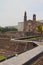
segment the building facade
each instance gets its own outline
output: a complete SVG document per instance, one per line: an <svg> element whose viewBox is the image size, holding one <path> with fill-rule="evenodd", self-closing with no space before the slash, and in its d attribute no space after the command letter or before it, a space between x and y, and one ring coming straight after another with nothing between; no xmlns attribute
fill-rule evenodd
<svg viewBox="0 0 43 65"><path fill-rule="evenodd" d="M18 31L23 31L24 26L24 22L18 22L18 26L17 27Z"/></svg>
<svg viewBox="0 0 43 65"><path fill-rule="evenodd" d="M24 30L23 30L27 36L30 32L31 34L34 33L32 34L37 33L36 27L39 25L43 26L43 22L38 21L36 20L36 16L37 15L33 14L33 20L27 20L27 13L25 11L24 16Z"/></svg>

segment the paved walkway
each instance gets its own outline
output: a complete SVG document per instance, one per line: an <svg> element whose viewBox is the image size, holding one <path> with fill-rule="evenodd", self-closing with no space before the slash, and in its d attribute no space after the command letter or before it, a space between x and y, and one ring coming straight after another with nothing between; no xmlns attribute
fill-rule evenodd
<svg viewBox="0 0 43 65"><path fill-rule="evenodd" d="M37 44L42 45L43 45L43 42L37 42Z"/></svg>
<svg viewBox="0 0 43 65"><path fill-rule="evenodd" d="M14 57L9 59L5 61L0 63L0 65L21 65L28 61L32 58L39 54L39 53L43 52L43 46L40 45L31 50L23 53Z"/></svg>

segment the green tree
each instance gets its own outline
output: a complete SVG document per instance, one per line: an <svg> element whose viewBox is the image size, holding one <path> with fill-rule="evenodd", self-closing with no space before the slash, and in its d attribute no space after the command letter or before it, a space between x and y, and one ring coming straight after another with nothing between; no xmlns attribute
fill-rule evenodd
<svg viewBox="0 0 43 65"><path fill-rule="evenodd" d="M18 31L16 28L12 27L0 27L0 32L5 33L3 32L12 31Z"/></svg>
<svg viewBox="0 0 43 65"><path fill-rule="evenodd" d="M39 31L41 35L42 33L42 25L38 25L38 33Z"/></svg>

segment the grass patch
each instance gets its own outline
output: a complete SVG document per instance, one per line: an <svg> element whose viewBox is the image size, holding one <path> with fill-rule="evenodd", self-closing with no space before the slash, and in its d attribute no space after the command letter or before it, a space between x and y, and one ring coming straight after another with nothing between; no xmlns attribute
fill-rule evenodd
<svg viewBox="0 0 43 65"><path fill-rule="evenodd" d="M24 40L30 41L34 40L32 41L37 40L38 40L39 37L37 37L33 38L26 39Z"/></svg>
<svg viewBox="0 0 43 65"><path fill-rule="evenodd" d="M4 56L0 56L0 61L4 60L6 58Z"/></svg>

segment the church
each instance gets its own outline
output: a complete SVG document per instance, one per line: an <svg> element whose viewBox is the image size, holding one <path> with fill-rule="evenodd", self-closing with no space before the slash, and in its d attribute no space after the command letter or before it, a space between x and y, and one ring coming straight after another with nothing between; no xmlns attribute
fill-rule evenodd
<svg viewBox="0 0 43 65"><path fill-rule="evenodd" d="M13 37L22 37L32 35L36 35L34 34L38 35L36 34L41 34L38 30L37 26L38 27L39 25L40 32L42 28L42 35L43 33L43 19L42 22L37 20L36 18L36 14L33 14L33 18L34 19L30 20L31 19L27 20L27 12L25 10L24 15L24 17L23 22L18 22L18 23L17 27L18 31L11 32L13 31L9 32L11 31L5 33L8 34L6 35ZM41 29L40 27L41 25Z"/></svg>
<svg viewBox="0 0 43 65"><path fill-rule="evenodd" d="M36 20L36 14L33 14L33 20L27 20L27 14L25 10L24 17L24 29L23 30L26 35L30 34L31 32L31 34L34 33L32 34L37 33L37 27L38 25L42 26L43 29L43 22L39 21Z"/></svg>

